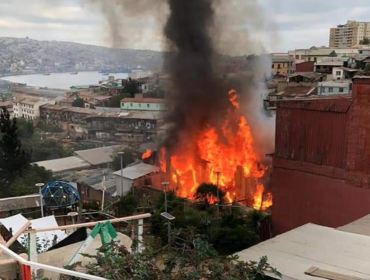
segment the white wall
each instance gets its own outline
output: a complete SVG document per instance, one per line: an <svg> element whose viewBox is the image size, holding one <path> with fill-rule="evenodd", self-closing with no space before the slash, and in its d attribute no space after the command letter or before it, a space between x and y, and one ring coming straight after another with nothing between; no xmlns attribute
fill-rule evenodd
<svg viewBox="0 0 370 280"><path fill-rule="evenodd" d="M121 178L120 176L116 176L116 188L117 196L123 196L128 192L129 192L132 186L133 182L134 181L126 178L122 178L122 183L123 187L121 187Z"/></svg>
<svg viewBox="0 0 370 280"><path fill-rule="evenodd" d="M332 71L333 80L339 81L338 80L342 81L344 78L344 70L338 67L334 67Z"/></svg>

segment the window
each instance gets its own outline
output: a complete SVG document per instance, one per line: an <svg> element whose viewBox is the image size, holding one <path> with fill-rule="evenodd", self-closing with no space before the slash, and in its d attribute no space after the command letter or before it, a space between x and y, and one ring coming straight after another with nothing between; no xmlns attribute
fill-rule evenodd
<svg viewBox="0 0 370 280"><path fill-rule="evenodd" d="M147 104L147 108L150 108L150 104Z"/></svg>
<svg viewBox="0 0 370 280"><path fill-rule="evenodd" d="M329 92L333 92L333 88L331 87L329 87Z"/></svg>
<svg viewBox="0 0 370 280"><path fill-rule="evenodd" d="M275 67L275 64L272 64L272 69L276 68Z"/></svg>
<svg viewBox="0 0 370 280"><path fill-rule="evenodd" d="M278 65L278 69L281 69L281 65L279 63Z"/></svg>
<svg viewBox="0 0 370 280"><path fill-rule="evenodd" d="M344 92L344 88L339 88L339 92L343 93Z"/></svg>
<svg viewBox="0 0 370 280"><path fill-rule="evenodd" d="M133 103L132 104L131 102L130 107L133 107Z"/></svg>
<svg viewBox="0 0 370 280"><path fill-rule="evenodd" d="M299 59L299 55L296 55L295 58L298 59Z"/></svg>
<svg viewBox="0 0 370 280"><path fill-rule="evenodd" d="M336 71L336 75L339 76L341 76L341 71Z"/></svg>
<svg viewBox="0 0 370 280"><path fill-rule="evenodd" d="M314 62L317 62L317 57L315 57L314 60Z"/></svg>

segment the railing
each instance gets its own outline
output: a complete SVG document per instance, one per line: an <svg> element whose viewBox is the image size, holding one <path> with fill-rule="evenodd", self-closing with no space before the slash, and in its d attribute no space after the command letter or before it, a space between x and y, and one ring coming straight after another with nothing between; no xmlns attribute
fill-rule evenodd
<svg viewBox="0 0 370 280"><path fill-rule="evenodd" d="M138 252L142 252L143 247L142 243L143 227L143 219L151 217L151 214L147 213L133 216L112 219L103 221L92 222L47 228L35 229L30 229L26 230L27 226L31 223L29 222L24 226L5 244L0 244L0 254L3 253L7 255L22 265L23 280L32 280L31 273L37 273L38 268L46 271L77 277L82 279L101 280L107 280L104 278L90 275L44 264L37 263L36 238L36 232L44 232L58 230L65 230L73 228L74 229L84 227L91 227L103 222L117 223L138 220ZM30 261L26 260L8 248L23 232L29 235L29 256Z"/></svg>
<svg viewBox="0 0 370 280"><path fill-rule="evenodd" d="M46 271L57 273L64 275L72 276L77 277L84 279L95 280L108 280L105 278L99 277L86 274L85 273L77 272L65 269L52 266L38 263L26 260L17 254L12 251L4 245L0 244L0 248L3 252L14 260L23 265L24 267L23 272L27 271L28 270L30 275L30 271L36 269L42 269ZM28 277L24 277L25 280Z"/></svg>

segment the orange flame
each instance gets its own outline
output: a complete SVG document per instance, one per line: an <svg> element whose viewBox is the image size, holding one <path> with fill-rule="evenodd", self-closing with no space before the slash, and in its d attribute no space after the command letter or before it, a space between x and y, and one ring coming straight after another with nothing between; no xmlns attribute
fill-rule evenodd
<svg viewBox="0 0 370 280"><path fill-rule="evenodd" d="M206 182L218 185L221 190L225 193L225 201L231 203L238 198L245 198L246 193L251 194L257 186L257 190L253 197L257 208L258 197L262 197L260 194L260 189L257 185L258 180L264 176L267 168L261 164L254 149L253 142L253 135L245 117L240 111L240 105L238 101L238 96L236 90L230 90L228 94L230 106L221 125L215 126L209 126L205 129L192 135L188 142L196 143L190 148L185 144L171 152L172 153L170 161L172 182L177 186L177 194L182 197L192 199L200 182ZM267 194L263 199L262 208L268 208L272 203L272 198L271 194ZM161 149L160 160L162 171L166 171L165 149ZM236 170L242 175L243 186L236 185ZM243 187L249 190L242 189Z"/></svg>
<svg viewBox="0 0 370 280"><path fill-rule="evenodd" d="M263 185L262 184L258 184L257 187L257 189L254 195L254 201L253 208L257 210L261 210L264 211L268 208L272 206L273 202L272 201L272 194L270 193L265 193L265 190Z"/></svg>
<svg viewBox="0 0 370 280"><path fill-rule="evenodd" d="M146 159L150 157L152 154L152 150L148 149L147 149L145 153L142 154L142 159Z"/></svg>

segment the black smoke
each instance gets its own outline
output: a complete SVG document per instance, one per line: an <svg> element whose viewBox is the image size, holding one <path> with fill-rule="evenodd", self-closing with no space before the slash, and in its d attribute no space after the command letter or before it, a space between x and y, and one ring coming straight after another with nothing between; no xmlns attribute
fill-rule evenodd
<svg viewBox="0 0 370 280"><path fill-rule="evenodd" d="M164 33L168 41L170 52L165 61L165 68L171 75L173 85L168 97L169 112L167 116L167 121L170 125L165 143L166 147L171 149L184 141L191 141L191 134L195 135L209 125L213 125L225 113L225 109L228 104L227 91L220 79L217 69L216 62L218 57L216 53L213 38L218 35L214 27L215 21L214 0L188 0L184 1L174 0L168 0L170 15L164 29Z"/></svg>

